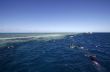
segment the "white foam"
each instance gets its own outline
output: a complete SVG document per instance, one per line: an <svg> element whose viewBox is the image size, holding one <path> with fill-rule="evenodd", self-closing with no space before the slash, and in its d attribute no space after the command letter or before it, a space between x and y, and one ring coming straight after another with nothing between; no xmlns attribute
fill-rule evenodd
<svg viewBox="0 0 110 72"><path fill-rule="evenodd" d="M80 47L80 49L84 49L84 47Z"/></svg>
<svg viewBox="0 0 110 72"><path fill-rule="evenodd" d="M69 37L71 38L75 37L73 36L73 35Z"/></svg>
<svg viewBox="0 0 110 72"><path fill-rule="evenodd" d="M23 42L33 40L47 40L56 39L60 39L66 36L68 34L43 34L45 35L40 35L32 36L28 36L22 37L24 36L20 37L12 37L4 38L0 38L0 42L1 40L0 45L1 46L3 46L3 44L17 42Z"/></svg>
<svg viewBox="0 0 110 72"><path fill-rule="evenodd" d="M60 37L66 35L64 34L45 34L47 35L42 35L30 36L18 37L12 37L4 38L0 38L0 40L4 40L15 39L19 39L32 38L42 38L40 37L44 38L55 37Z"/></svg>

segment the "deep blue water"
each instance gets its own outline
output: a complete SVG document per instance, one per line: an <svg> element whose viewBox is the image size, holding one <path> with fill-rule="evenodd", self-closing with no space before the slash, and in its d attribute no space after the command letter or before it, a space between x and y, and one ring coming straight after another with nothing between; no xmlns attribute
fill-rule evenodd
<svg viewBox="0 0 110 72"><path fill-rule="evenodd" d="M0 46L0 72L110 72L110 33L94 33L90 34L85 33L81 33L76 35L72 34L71 35L67 35L64 37L59 39L41 40L33 39L28 41L20 42L12 42L2 43L5 45ZM91 55L95 55L97 60L97 63L99 64L95 64L90 58ZM0 36L4 37L4 33ZM3 40L0 41L1 43Z"/></svg>

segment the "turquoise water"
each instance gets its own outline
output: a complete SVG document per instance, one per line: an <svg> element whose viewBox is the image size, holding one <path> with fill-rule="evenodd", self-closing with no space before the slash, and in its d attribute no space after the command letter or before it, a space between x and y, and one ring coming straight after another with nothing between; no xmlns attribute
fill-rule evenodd
<svg viewBox="0 0 110 72"><path fill-rule="evenodd" d="M0 34L0 72L109 72L110 70L110 33L90 33L68 34L44 34L12 34L14 33L10 34ZM96 60L97 61L93 61L90 57L91 56L95 56Z"/></svg>

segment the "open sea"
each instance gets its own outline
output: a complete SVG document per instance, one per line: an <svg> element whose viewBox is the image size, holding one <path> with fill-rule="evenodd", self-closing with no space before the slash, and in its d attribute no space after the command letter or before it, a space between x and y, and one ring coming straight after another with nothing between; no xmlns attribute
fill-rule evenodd
<svg viewBox="0 0 110 72"><path fill-rule="evenodd" d="M0 72L110 72L110 33L0 33Z"/></svg>

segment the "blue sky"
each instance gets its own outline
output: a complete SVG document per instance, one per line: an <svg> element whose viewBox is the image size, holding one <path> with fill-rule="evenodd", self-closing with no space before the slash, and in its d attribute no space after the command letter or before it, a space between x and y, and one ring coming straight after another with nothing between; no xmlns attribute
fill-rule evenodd
<svg viewBox="0 0 110 72"><path fill-rule="evenodd" d="M110 0L0 0L0 32L110 32Z"/></svg>

